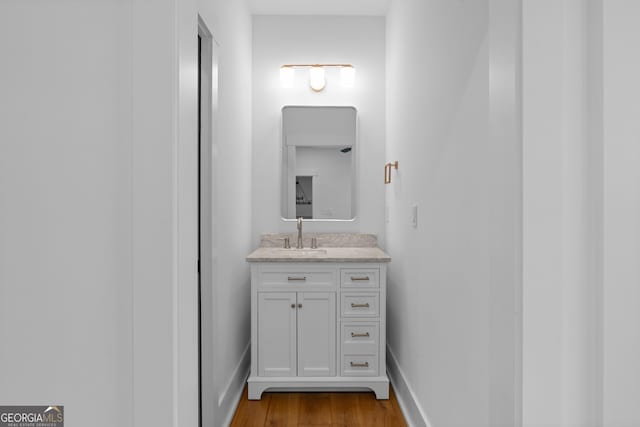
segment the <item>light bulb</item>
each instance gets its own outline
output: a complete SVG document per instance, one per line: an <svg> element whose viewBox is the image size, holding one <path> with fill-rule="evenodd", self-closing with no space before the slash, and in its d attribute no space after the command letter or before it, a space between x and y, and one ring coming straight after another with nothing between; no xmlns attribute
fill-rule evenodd
<svg viewBox="0 0 640 427"><path fill-rule="evenodd" d="M295 71L294 67L288 66L282 66L280 69L280 78L282 87L287 88L291 88L294 86L295 76Z"/></svg>
<svg viewBox="0 0 640 427"><path fill-rule="evenodd" d="M325 83L324 68L321 66L311 66L309 73L310 85L312 89L317 92L321 91L325 88L326 82Z"/></svg>
<svg viewBox="0 0 640 427"><path fill-rule="evenodd" d="M341 83L343 87L353 87L355 79L355 68L350 65L340 67L340 77Z"/></svg>

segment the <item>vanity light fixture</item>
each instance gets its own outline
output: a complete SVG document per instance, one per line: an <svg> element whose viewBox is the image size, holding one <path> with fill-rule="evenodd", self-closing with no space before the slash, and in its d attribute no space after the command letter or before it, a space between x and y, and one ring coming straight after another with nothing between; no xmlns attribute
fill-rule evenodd
<svg viewBox="0 0 640 427"><path fill-rule="evenodd" d="M340 76L341 82L344 87L353 87L355 80L355 68L351 65L345 65L340 68Z"/></svg>
<svg viewBox="0 0 640 427"><path fill-rule="evenodd" d="M340 79L343 87L353 87L355 80L355 67L351 64L286 64L280 67L280 75L281 83L284 88L293 88L295 80L295 68L309 68L309 83L312 90L316 92L320 92L326 87L325 70L326 67L338 67L340 70Z"/></svg>
<svg viewBox="0 0 640 427"><path fill-rule="evenodd" d="M316 92L320 92L325 88L326 84L324 68L321 66L312 66L309 71L309 83L312 90Z"/></svg>
<svg viewBox="0 0 640 427"><path fill-rule="evenodd" d="M283 66L280 70L280 77L281 83L284 88L292 88L294 84L295 78L295 69L291 66Z"/></svg>

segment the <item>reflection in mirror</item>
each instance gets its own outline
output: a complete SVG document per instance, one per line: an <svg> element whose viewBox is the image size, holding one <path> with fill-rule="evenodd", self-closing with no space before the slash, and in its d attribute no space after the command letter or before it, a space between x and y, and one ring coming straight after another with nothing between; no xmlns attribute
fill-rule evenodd
<svg viewBox="0 0 640 427"><path fill-rule="evenodd" d="M324 220L332 219L349 220L355 218L356 195L356 111L354 107L286 106L282 109L283 119L283 142L282 199L281 208L283 218L290 219L301 217L305 219Z"/></svg>

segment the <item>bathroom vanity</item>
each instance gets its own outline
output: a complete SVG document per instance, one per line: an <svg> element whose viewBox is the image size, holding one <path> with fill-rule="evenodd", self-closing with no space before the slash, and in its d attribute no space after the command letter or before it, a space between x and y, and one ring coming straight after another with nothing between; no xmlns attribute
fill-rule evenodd
<svg viewBox="0 0 640 427"><path fill-rule="evenodd" d="M318 235L319 247L315 249L286 249L274 246L283 240L282 236L263 239L263 245L246 258L251 265L251 371L248 383L248 398L254 400L259 399L265 390L299 390L314 391L371 389L378 399L387 399L389 391L385 354L386 342L386 270L390 257L375 245L375 236L369 236L368 243L358 239L356 244L369 246L348 247L324 246L329 242L341 241Z"/></svg>

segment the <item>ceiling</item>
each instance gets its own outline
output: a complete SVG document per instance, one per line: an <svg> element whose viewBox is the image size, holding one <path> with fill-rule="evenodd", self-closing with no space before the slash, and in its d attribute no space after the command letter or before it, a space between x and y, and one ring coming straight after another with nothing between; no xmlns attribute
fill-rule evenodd
<svg viewBox="0 0 640 427"><path fill-rule="evenodd" d="M386 15L388 5L390 0L246 0L251 13L258 15L351 15L382 16Z"/></svg>

